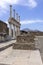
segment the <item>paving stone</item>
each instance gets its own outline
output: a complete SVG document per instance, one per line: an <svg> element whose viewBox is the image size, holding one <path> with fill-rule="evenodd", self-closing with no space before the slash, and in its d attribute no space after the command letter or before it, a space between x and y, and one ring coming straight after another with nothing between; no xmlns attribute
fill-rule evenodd
<svg viewBox="0 0 43 65"><path fill-rule="evenodd" d="M12 50L8 55L6 54L7 57L3 57L1 61L0 59L0 63L4 64L13 65L43 65L42 62L39 50L14 50L12 49ZM9 48L10 49L11 51L11 48ZM7 50L6 52L8 53Z"/></svg>

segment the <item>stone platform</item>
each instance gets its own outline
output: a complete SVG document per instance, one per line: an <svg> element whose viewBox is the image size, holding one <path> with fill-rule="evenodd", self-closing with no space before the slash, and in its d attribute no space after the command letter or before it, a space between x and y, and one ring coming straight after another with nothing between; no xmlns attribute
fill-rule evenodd
<svg viewBox="0 0 43 65"><path fill-rule="evenodd" d="M22 43L14 43L13 45L13 49L17 49L28 50L35 50L35 46L34 43L24 43L26 44Z"/></svg>
<svg viewBox="0 0 43 65"><path fill-rule="evenodd" d="M12 48L9 48L8 50L6 50L6 52L4 51L0 53L0 64L2 64L2 65L5 64L5 65L43 65L42 63L41 56L40 56L40 53L39 50L16 50L15 49L14 50ZM11 51L10 50L11 50ZM9 52L10 52L10 53Z"/></svg>
<svg viewBox="0 0 43 65"><path fill-rule="evenodd" d="M32 36L25 34L27 35L21 35L17 36L17 42L22 43L28 43L32 42L33 44L35 36L31 35Z"/></svg>
<svg viewBox="0 0 43 65"><path fill-rule="evenodd" d="M0 45L0 52L12 46L14 41L15 44L16 40L11 40L6 42L1 42Z"/></svg>
<svg viewBox="0 0 43 65"><path fill-rule="evenodd" d="M23 35L17 36L17 40L16 43L13 44L13 49L17 49L30 50L34 50L35 49L34 38L35 37L32 37L26 34L27 35Z"/></svg>

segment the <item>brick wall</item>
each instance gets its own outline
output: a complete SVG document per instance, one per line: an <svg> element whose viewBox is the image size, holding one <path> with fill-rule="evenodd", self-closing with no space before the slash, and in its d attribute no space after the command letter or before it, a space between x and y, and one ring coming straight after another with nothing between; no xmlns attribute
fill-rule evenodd
<svg viewBox="0 0 43 65"><path fill-rule="evenodd" d="M2 21L0 21L0 33L3 32L7 33L7 24Z"/></svg>

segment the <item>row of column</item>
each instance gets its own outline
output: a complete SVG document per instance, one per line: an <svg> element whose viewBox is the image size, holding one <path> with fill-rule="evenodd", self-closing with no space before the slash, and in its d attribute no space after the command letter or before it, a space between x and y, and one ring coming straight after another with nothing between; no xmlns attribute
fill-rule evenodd
<svg viewBox="0 0 43 65"><path fill-rule="evenodd" d="M11 36L11 38L16 38L16 36L20 35L20 28L18 26L11 24L9 24L9 36Z"/></svg>

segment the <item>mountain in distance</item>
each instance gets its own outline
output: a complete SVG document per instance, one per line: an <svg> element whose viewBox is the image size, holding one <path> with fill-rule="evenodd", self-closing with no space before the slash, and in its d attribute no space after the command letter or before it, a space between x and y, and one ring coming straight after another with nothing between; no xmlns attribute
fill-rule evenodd
<svg viewBox="0 0 43 65"><path fill-rule="evenodd" d="M25 28L21 30L26 31L28 31L26 32L33 31L28 28Z"/></svg>
<svg viewBox="0 0 43 65"><path fill-rule="evenodd" d="M29 32L43 32L41 31L40 31L36 29L37 30L32 30L28 28L23 28L25 29L21 29L24 31Z"/></svg>

